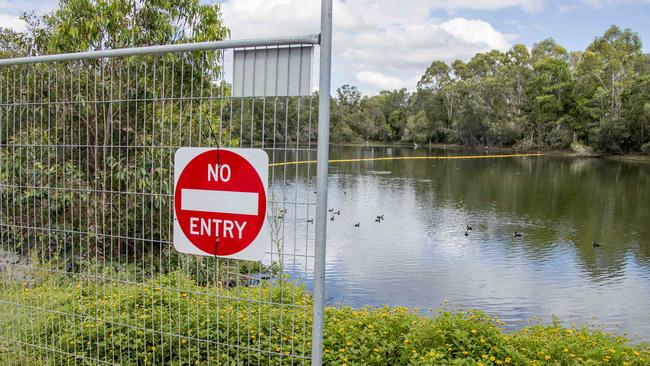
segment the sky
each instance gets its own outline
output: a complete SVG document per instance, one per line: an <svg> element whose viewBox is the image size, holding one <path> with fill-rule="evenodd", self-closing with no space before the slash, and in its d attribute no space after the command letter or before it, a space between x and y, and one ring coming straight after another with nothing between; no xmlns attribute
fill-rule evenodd
<svg viewBox="0 0 650 366"><path fill-rule="evenodd" d="M343 84L357 85L363 93L371 94L383 89L413 88L429 64L436 59L451 62L457 59L466 61L476 53L495 49L506 51L515 44L522 43L530 48L538 41L551 37L571 51L584 49L596 36L601 35L612 24L631 29L639 34L644 42L644 52L650 52L650 0L391 0L334 0L334 19L332 81L333 90ZM221 2L224 19L231 30L232 38L251 38L319 33L320 0L203 0L209 3ZM33 10L38 14L51 10L57 6L58 0L0 0L0 26L22 30L22 23L16 18L22 11Z"/></svg>

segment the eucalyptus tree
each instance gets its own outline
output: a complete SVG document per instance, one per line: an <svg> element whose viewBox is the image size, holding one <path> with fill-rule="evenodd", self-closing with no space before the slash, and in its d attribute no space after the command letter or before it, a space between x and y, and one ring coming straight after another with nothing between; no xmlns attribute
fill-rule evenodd
<svg viewBox="0 0 650 366"><path fill-rule="evenodd" d="M536 143L537 149L547 145L558 148L567 148L573 139L572 132L569 126L570 113L573 103L573 98L572 94L573 82L569 66L569 53L562 47L558 45L550 38L535 45L531 52L534 63L531 77L526 88L530 102L528 106L530 123L527 127L525 132L529 135L529 142Z"/></svg>
<svg viewBox="0 0 650 366"><path fill-rule="evenodd" d="M3 144L11 143L22 148L3 152L0 179L4 185L11 176L39 176L52 187L63 181L72 185L70 190L30 189L1 190L2 199L19 203L15 207L43 207L44 216L22 211L10 216L21 222L31 222L33 226L52 227L54 231L42 231L34 239L29 232L14 232L16 243L54 242L52 250L65 252L66 245L75 241L113 240L100 235L118 232L125 238L151 238L156 242L169 240L169 195L172 189L171 150L161 146L174 146L212 137L208 122L198 128L196 121L218 121L218 116L203 103L164 103L165 97L186 95L180 86L193 86L195 93L206 92L214 86L214 75L220 72L220 55L217 51L166 55L115 58L32 65L27 69L20 67L2 69L0 84L4 86L18 73L24 85L43 90L38 97L15 90L4 97L9 104L17 91L21 101L39 101L30 105L31 121L52 121L44 124L27 123L22 120L3 121L11 130L3 129L0 139ZM0 52L4 57L33 56L57 53L103 50L125 47L225 39L228 35L218 5L205 5L196 0L62 0L57 9L44 15L24 14L25 31L0 30ZM160 192L137 199L132 195L114 195L107 192ZM118 246L127 252L137 250L134 240L122 240ZM78 239L71 238L72 233L94 233ZM81 207L86 207L87 215L75 213ZM120 212L123 216L118 220L112 212ZM161 219L148 222L153 214ZM135 146L128 149L114 147ZM3 230L2 236L11 234Z"/></svg>
<svg viewBox="0 0 650 366"><path fill-rule="evenodd" d="M642 53L642 45L640 37L629 29L623 30L616 26L611 26L602 37L597 37L586 49L576 67L576 75L578 84L576 92L581 103L588 112L582 116L587 117L584 122L589 128L589 138L591 143L600 149L615 152L621 152L633 149L639 148L638 143L634 143L633 138L634 132L631 128L638 116L628 119L624 119L624 110L634 106L626 103L626 95L646 77L648 73L646 58ZM641 94L647 94L640 90Z"/></svg>
<svg viewBox="0 0 650 366"><path fill-rule="evenodd" d="M453 87L453 84L457 75L454 69L441 61L434 61L427 69L417 84L418 89L426 91L431 93L440 95L444 98L445 104L445 108L447 116L445 126L448 128L453 121L454 113L458 95ZM423 93L420 93L420 99L421 97Z"/></svg>
<svg viewBox="0 0 650 366"><path fill-rule="evenodd" d="M467 61L455 60L449 64L439 60L433 60L423 73L414 91L409 93L404 90L382 91L378 96L363 97L356 88L348 85L339 90L333 107L333 139L355 140L362 139L378 139L396 141L440 142L467 145L489 145L516 146L522 148L567 148L574 142L581 142L601 151L620 153L636 151L650 151L649 115L650 111L650 56L642 53L641 41L636 33L613 26L583 51L570 52L551 38L536 43L530 50L522 44L517 44L505 52L494 50L477 54ZM383 123L391 129L387 135L375 133ZM383 113L375 113L378 104Z"/></svg>

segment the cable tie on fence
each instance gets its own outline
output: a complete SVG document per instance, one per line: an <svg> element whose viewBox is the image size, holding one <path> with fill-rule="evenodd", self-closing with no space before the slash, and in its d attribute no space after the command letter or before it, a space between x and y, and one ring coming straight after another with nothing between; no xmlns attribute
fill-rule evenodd
<svg viewBox="0 0 650 366"><path fill-rule="evenodd" d="M219 239L219 235L217 232L216 236L215 247L214 257L217 258L218 256L217 257L217 252L219 241L220 237Z"/></svg>

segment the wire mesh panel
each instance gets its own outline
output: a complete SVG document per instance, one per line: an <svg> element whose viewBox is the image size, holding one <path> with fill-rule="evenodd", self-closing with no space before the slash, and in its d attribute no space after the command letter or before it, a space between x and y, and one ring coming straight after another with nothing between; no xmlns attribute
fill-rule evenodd
<svg viewBox="0 0 650 366"><path fill-rule="evenodd" d="M316 104L312 95L232 97L233 48L5 65L0 70L0 364L89 365L93 364L156 365L227 365L308 364L311 351L311 297L307 292L313 274L315 182L315 165L290 163L315 160ZM174 152L183 146L208 147L253 147L265 149L270 159L267 228L261 235L267 244L266 260L255 262L178 254L172 244L173 216ZM246 48L267 53L302 44ZM311 77L300 70L287 73L292 77Z"/></svg>

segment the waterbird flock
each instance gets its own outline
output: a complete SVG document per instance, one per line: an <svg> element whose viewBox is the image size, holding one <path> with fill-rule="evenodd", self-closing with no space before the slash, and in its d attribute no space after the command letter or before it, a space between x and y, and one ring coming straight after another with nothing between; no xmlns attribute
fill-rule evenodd
<svg viewBox="0 0 650 366"><path fill-rule="evenodd" d="M341 216L341 210L334 210L334 208L331 208L327 211L332 214L329 221L334 221L334 215ZM466 223L465 228L464 236L469 237L469 231L473 231L473 227L467 224ZM374 222L381 223L384 219L384 214L376 216ZM523 238L523 233L518 231L514 231L513 237L518 238ZM281 214L278 218L283 218L287 211L285 208L284 210L280 210ZM600 244L595 241L592 242L592 247L597 248L601 246ZM314 220L313 218L308 218L307 223L313 224ZM355 229L360 227L360 222L356 222L354 225Z"/></svg>
<svg viewBox="0 0 650 366"><path fill-rule="evenodd" d="M466 224L466 229L464 234L466 237L469 236L469 231L471 231L473 230L471 226L467 225ZM523 233L522 232L514 231L514 235L512 235L516 238L521 238L523 237ZM600 246L600 244L595 241L592 242L592 247L595 248L601 247Z"/></svg>

